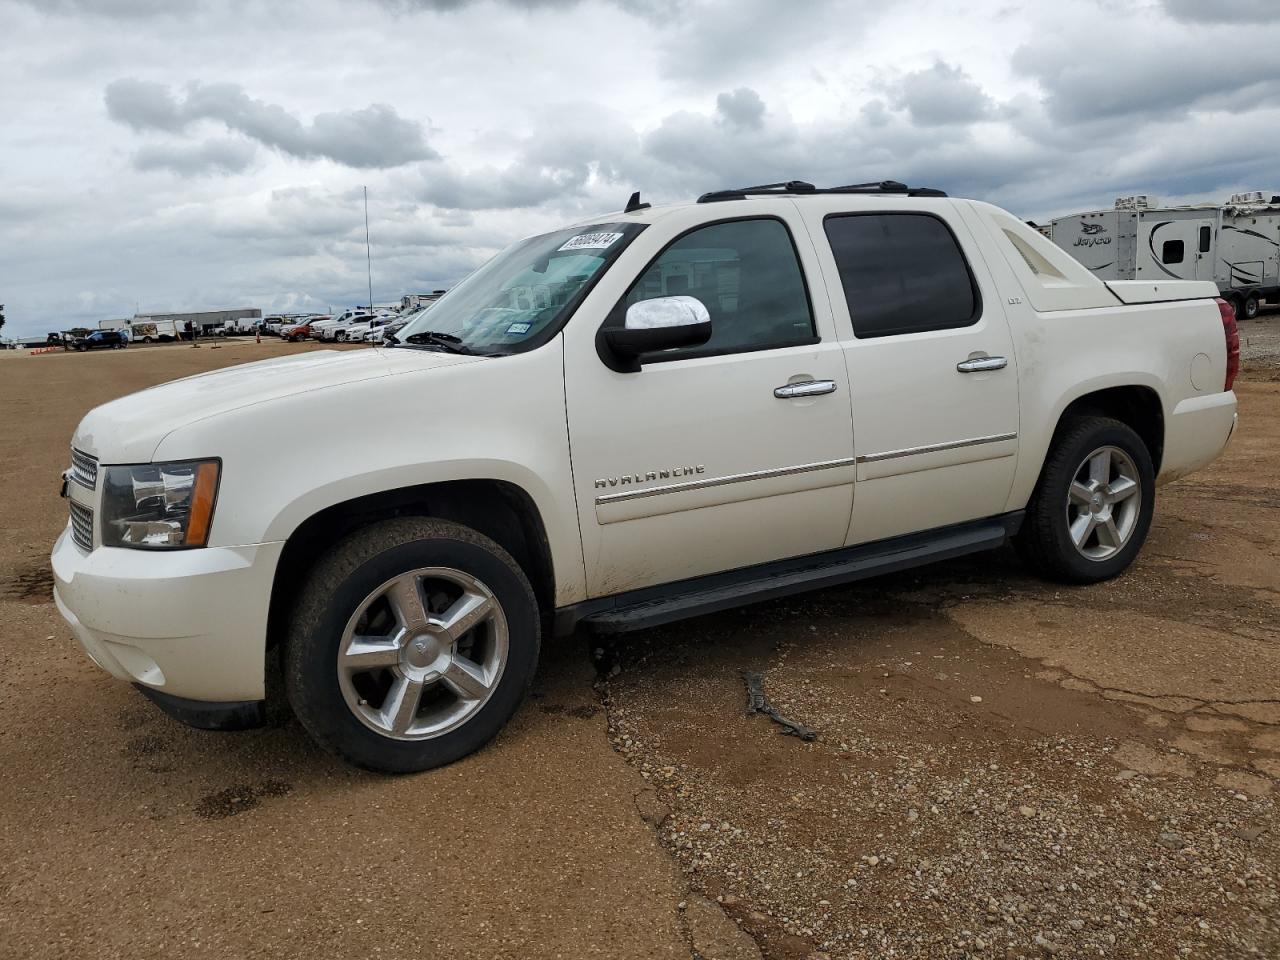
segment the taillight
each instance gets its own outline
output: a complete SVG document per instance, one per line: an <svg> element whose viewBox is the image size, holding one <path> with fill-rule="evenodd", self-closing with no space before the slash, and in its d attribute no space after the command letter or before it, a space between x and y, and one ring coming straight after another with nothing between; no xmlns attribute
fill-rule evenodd
<svg viewBox="0 0 1280 960"><path fill-rule="evenodd" d="M1220 298L1216 298L1222 321L1226 346L1226 369L1224 387L1224 391L1230 391L1239 372L1240 360L1240 343L1235 311L1231 304Z"/></svg>

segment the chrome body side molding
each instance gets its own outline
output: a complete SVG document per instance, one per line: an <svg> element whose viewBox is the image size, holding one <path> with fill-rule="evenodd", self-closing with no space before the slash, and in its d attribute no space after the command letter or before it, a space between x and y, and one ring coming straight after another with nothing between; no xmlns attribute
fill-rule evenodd
<svg viewBox="0 0 1280 960"><path fill-rule="evenodd" d="M663 485L598 496L595 501L598 506L661 495L752 481L776 478L854 465L856 461L853 457L756 471Z"/></svg>
<svg viewBox="0 0 1280 960"><path fill-rule="evenodd" d="M945 451L986 444L1015 440L1019 434L1015 432L920 446L865 455L857 457L857 463L869 463L901 458L921 454Z"/></svg>

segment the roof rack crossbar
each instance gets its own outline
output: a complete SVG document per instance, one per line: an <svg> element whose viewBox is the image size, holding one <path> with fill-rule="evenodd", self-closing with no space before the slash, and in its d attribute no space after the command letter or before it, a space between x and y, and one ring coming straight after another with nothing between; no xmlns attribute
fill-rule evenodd
<svg viewBox="0 0 1280 960"><path fill-rule="evenodd" d="M744 199L749 196L798 194L840 194L867 193L903 194L913 197L947 197L945 192L934 188L924 187L909 187L897 180L880 181L825 188L819 188L805 181L791 181L748 187L707 192L700 196L697 202L702 203Z"/></svg>

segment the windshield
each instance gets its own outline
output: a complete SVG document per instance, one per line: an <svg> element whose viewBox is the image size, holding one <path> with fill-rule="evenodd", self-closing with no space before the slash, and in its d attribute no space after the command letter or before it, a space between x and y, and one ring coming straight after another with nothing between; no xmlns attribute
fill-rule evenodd
<svg viewBox="0 0 1280 960"><path fill-rule="evenodd" d="M421 342L415 345L409 338L430 333L457 343L468 352L495 354L528 351L545 340L540 334L554 334L577 304L591 281L607 267L644 226L636 223L608 223L563 230L527 239L511 246L471 274L428 308L416 313L396 335L400 345L417 346L431 342L425 335L414 338Z"/></svg>

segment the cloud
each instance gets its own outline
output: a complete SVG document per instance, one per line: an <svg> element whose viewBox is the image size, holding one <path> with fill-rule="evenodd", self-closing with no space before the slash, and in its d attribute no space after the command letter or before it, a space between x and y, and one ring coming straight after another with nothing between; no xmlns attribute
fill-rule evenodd
<svg viewBox="0 0 1280 960"><path fill-rule="evenodd" d="M424 11L428 12L451 13L482 5L490 0L377 0L383 5L393 10L404 13ZM605 2L633 15L649 18L660 16L668 16L683 12L689 0L605 0ZM582 6L587 0L491 0L495 3L528 11L560 10Z"/></svg>
<svg viewBox="0 0 1280 960"><path fill-rule="evenodd" d="M173 0L23 0L29 5L40 9L44 12L67 16L95 15L109 18L132 19L177 12Z"/></svg>
<svg viewBox="0 0 1280 960"><path fill-rule="evenodd" d="M454 12L474 5L480 0L379 0L387 6L401 11L412 11L416 10L440 12ZM560 8L577 6L582 0L501 0L507 5L531 10Z"/></svg>
<svg viewBox="0 0 1280 960"><path fill-rule="evenodd" d="M671 6L646 5L653 25L659 33L660 71L666 77L692 85L761 78L774 71L788 72L795 64L797 54L812 63L846 54L875 19L882 15L886 5L872 0L808 0L794 13L782 13L777 0L690 0Z"/></svg>
<svg viewBox="0 0 1280 960"><path fill-rule="evenodd" d="M909 73L904 76L896 93L895 104L908 112L913 122L921 126L938 126L952 124L965 124L983 120L991 114L993 106L991 99L961 68L937 60L930 68Z"/></svg>
<svg viewBox="0 0 1280 960"><path fill-rule="evenodd" d="M1162 0L1162 4L1168 14L1175 19L1186 22L1209 24L1226 23L1235 24L1270 23L1275 21L1278 13L1275 0L1199 0Z"/></svg>
<svg viewBox="0 0 1280 960"><path fill-rule="evenodd" d="M362 184L368 184L375 299L450 285L510 240L620 208L633 189L653 203L688 200L707 190L792 178L827 185L892 178L989 200L1031 219L1107 205L1117 195L1146 192L1166 198L1213 199L1244 189L1272 189L1280 143L1280 60L1251 54L1247 69L1223 68L1233 38L1257 51L1280 46L1280 25L1267 20L1277 1L1061 0L1052 5L973 0L958 8L947 0L810 0L797 15L781 15L776 0L3 0L6 161L0 165L0 251L11 328L99 320L141 309L347 304L366 298Z"/></svg>
<svg viewBox="0 0 1280 960"><path fill-rule="evenodd" d="M765 108L764 102L753 89L742 87L730 92L720 93L717 97L717 112L725 122L741 128L759 129L762 125Z"/></svg>
<svg viewBox="0 0 1280 960"><path fill-rule="evenodd" d="M242 173L252 164L257 150L252 143L241 139L210 139L195 143L150 144L142 147L134 154L133 163L135 168L144 171L162 169L187 177L217 173L230 174Z"/></svg>
<svg viewBox="0 0 1280 960"><path fill-rule="evenodd" d="M179 132L188 122L179 104L166 87L160 84L131 78L122 78L111 83L105 88L104 99L110 118L139 131L160 130L171 132Z"/></svg>
<svg viewBox="0 0 1280 960"><path fill-rule="evenodd" d="M388 168L438 156L427 144L420 123L400 117L392 107L378 103L358 110L317 114L308 126L283 107L249 97L237 83L191 84L182 102L163 84L125 77L107 85L104 98L110 118L139 131L182 132L201 120L221 122L230 130L290 156L302 159L326 158L347 166L362 168Z"/></svg>
<svg viewBox="0 0 1280 960"><path fill-rule="evenodd" d="M422 168L422 184L418 196L428 203L449 210L482 210L525 209L539 206L552 200L580 195L591 174L590 162L582 162L573 167L535 167L519 161L502 168L488 166L462 170L446 164L430 164Z"/></svg>
<svg viewBox="0 0 1280 960"><path fill-rule="evenodd" d="M1194 109L1239 111L1253 109L1274 99L1280 82L1280 58L1254 57L1247 70L1224 69L1222 52L1191 32L1152 29L1139 45L1124 31L1088 35L1076 29L1040 38L1015 50L1010 62L1015 72L1035 80L1043 91L1048 117L1059 124L1096 125L1119 121L1146 123L1166 117L1184 115ZM1254 39L1262 46L1278 37L1274 34Z"/></svg>

